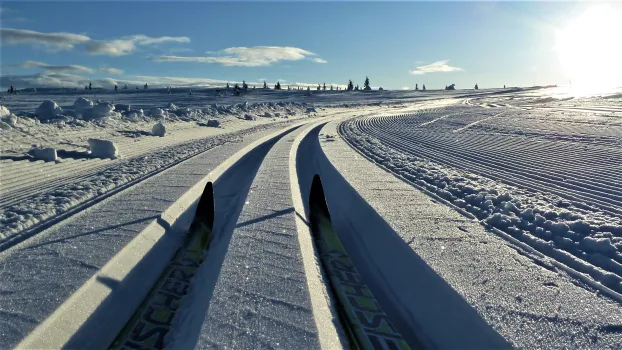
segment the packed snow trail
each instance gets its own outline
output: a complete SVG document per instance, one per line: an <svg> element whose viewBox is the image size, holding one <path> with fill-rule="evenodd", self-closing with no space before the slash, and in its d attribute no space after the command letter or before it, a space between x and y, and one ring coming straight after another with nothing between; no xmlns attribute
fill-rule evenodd
<svg viewBox="0 0 622 350"><path fill-rule="evenodd" d="M294 131L277 142L266 156L255 177L227 247L226 255L219 270L218 279L210 294L198 296L204 298L211 296L205 318L196 344L196 348L229 347L240 349L269 348L301 348L308 349L319 348L319 341L312 309L294 221L295 215L291 202L290 184L288 178L289 151L293 140L300 131ZM176 341L168 345L173 348L179 347L177 341L186 341L175 336ZM208 250L208 258L204 264L214 263Z"/></svg>
<svg viewBox="0 0 622 350"><path fill-rule="evenodd" d="M619 349L622 344L622 317L619 304L584 285L557 269L489 232L479 223L444 204L444 199L411 184L393 175L379 166L386 164L375 159L376 164L355 151L338 135L336 123L330 123L322 131L322 148L331 162L348 182L378 213L399 236L401 241L422 259L475 309L480 316L514 346L521 348L584 348ZM441 318L449 315L455 310L440 311L446 304L445 298L431 291L429 283L421 283L421 275L414 270L412 264L401 270L400 287L396 283L393 292L403 290L412 283L416 284L416 293L431 292L429 300L424 294L401 299L404 310L412 310L410 315L418 320L428 336L451 342L447 335L462 329L468 322L458 326ZM372 240L371 236L358 243L352 238L342 238L349 252L354 243L354 249L367 247L371 256L379 249L364 240ZM463 342L447 348L464 348ZM382 256L379 250L376 259Z"/></svg>
<svg viewBox="0 0 622 350"><path fill-rule="evenodd" d="M0 288L0 311L3 315L0 319L0 345L12 347L44 320L142 230L198 181L237 151L264 136L274 133L276 129L269 129L262 132L245 136L242 142L228 143L192 158L155 176L141 182L83 211L0 254ZM100 281L114 290L121 287L118 281ZM76 340L92 337L98 339L94 333L77 336Z"/></svg>

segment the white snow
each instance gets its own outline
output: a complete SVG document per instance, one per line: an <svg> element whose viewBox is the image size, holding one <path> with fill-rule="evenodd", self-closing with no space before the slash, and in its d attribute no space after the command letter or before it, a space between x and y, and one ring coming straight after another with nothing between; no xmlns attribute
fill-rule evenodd
<svg viewBox="0 0 622 350"><path fill-rule="evenodd" d="M63 115L63 109L57 105L55 101L49 100L44 100L39 106L36 110L35 113L40 120L48 120Z"/></svg>
<svg viewBox="0 0 622 350"><path fill-rule="evenodd" d="M2 118L9 117L11 114L8 108L2 105L0 105L0 118Z"/></svg>
<svg viewBox="0 0 622 350"><path fill-rule="evenodd" d="M90 100L83 97L79 97L74 103L74 111L76 115L81 115L85 112L84 111L89 109L93 107L93 102Z"/></svg>
<svg viewBox="0 0 622 350"><path fill-rule="evenodd" d="M11 125L3 121L0 121L0 129L4 130L8 130L7 131L12 129Z"/></svg>
<svg viewBox="0 0 622 350"><path fill-rule="evenodd" d="M91 109L87 109L83 111L83 119L88 120L101 120L109 118L115 118L120 116L119 113L115 112L115 107L113 104L106 102L97 102Z"/></svg>
<svg viewBox="0 0 622 350"><path fill-rule="evenodd" d="M521 138L514 137L516 124L521 124L525 128L553 128L553 125L534 120L531 112L510 111L492 113L473 107L452 107L447 109L455 113L447 114L445 109L420 112L416 114L365 118L347 122L340 130L351 144L380 165L465 210L483 222L505 232L550 256L556 256L566 264L592 276L595 280L622 294L622 274L615 264L622 263L622 253L615 244L622 241L620 236L597 238L608 232L622 230L622 182L611 177L609 165L622 162L622 154L615 144L602 137L573 139L568 138L562 143L549 139L560 134L551 132L528 135L520 131ZM602 127L594 128L593 132L604 133L622 141L622 129L609 118L601 118ZM557 121L560 131L568 132L575 121L561 116ZM588 256L589 250L607 256L612 262ZM591 124L580 124L579 128L586 134ZM592 167L592 174L586 174L580 169ZM464 136L450 136L460 129ZM581 158L569 160L567 155L577 156ZM600 169L591 165L601 163ZM586 265L586 261L597 266Z"/></svg>
<svg viewBox="0 0 622 350"><path fill-rule="evenodd" d="M155 136L164 137L166 134L166 129L164 125L160 122L157 122L152 128L152 132Z"/></svg>
<svg viewBox="0 0 622 350"><path fill-rule="evenodd" d="M95 157L104 158L109 158L114 159L118 157L119 153L116 145L112 142L107 140L93 139L88 139L87 141L90 147L91 155Z"/></svg>
<svg viewBox="0 0 622 350"><path fill-rule="evenodd" d="M153 108L151 111L151 117L154 118L163 119L167 116L168 112L167 114L163 109L159 108Z"/></svg>

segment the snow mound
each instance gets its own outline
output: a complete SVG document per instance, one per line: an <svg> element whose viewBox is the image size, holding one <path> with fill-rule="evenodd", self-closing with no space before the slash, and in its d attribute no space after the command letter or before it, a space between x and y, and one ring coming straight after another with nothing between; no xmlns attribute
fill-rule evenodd
<svg viewBox="0 0 622 350"><path fill-rule="evenodd" d="M128 113L125 114L125 117L128 121L137 122L143 119L144 117L144 113L142 109L137 109L139 110L133 110Z"/></svg>
<svg viewBox="0 0 622 350"><path fill-rule="evenodd" d="M83 118L86 120L105 120L103 119L118 117L119 115L115 110L115 106L110 103L106 102L101 102L94 105L93 108L85 110L83 113Z"/></svg>
<svg viewBox="0 0 622 350"><path fill-rule="evenodd" d="M44 100L38 107L35 112L39 120L50 120L62 115L63 109L59 106L54 101L50 100Z"/></svg>
<svg viewBox="0 0 622 350"><path fill-rule="evenodd" d="M152 132L155 136L164 137L166 133L166 129L164 125L160 122L157 122L152 128Z"/></svg>
<svg viewBox="0 0 622 350"><path fill-rule="evenodd" d="M151 117L155 118L159 118L161 119L166 118L167 114L167 112L160 108L153 108L151 111Z"/></svg>
<svg viewBox="0 0 622 350"><path fill-rule="evenodd" d="M0 118L4 118L10 116L11 114L7 107L0 105Z"/></svg>
<svg viewBox="0 0 622 350"><path fill-rule="evenodd" d="M89 109L93 107L93 102L83 97L79 97L74 103L74 110L76 114L83 114L84 111Z"/></svg>
<svg viewBox="0 0 622 350"><path fill-rule="evenodd" d="M16 116L9 111L9 109L4 106L0 106L0 128L4 129L5 130L10 130L11 128L16 126L18 120Z"/></svg>
<svg viewBox="0 0 622 350"><path fill-rule="evenodd" d="M113 142L107 140L95 139L88 139L87 141L89 144L92 156L102 158L107 158L116 159L118 156L118 150L116 146Z"/></svg>
<svg viewBox="0 0 622 350"><path fill-rule="evenodd" d="M57 152L55 148L34 148L32 152L35 158L38 159L46 161L56 161L58 157Z"/></svg>

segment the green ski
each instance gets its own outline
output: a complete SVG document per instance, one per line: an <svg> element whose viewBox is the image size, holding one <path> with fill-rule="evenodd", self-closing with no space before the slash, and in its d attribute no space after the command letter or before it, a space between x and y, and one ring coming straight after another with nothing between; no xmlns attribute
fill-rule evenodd
<svg viewBox="0 0 622 350"><path fill-rule="evenodd" d="M309 200L310 220L312 230L322 264L328 276L331 288L337 298L341 318L353 346L362 349L410 349L410 347L395 328L365 283L349 257L339 238L333 228L320 177L316 174L313 179Z"/></svg>
<svg viewBox="0 0 622 350"><path fill-rule="evenodd" d="M199 201L194 218L185 240L147 296L111 345L110 349L163 349L165 335L169 332L173 318L180 305L182 297L187 294L191 282L198 268L202 262L203 256L211 241L214 218L214 196L212 183L208 182Z"/></svg>

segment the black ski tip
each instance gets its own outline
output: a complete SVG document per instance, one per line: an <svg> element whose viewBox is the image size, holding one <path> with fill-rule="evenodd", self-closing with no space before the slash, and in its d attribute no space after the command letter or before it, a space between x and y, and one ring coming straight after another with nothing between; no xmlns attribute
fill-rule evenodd
<svg viewBox="0 0 622 350"><path fill-rule="evenodd" d="M195 221L201 221L207 224L207 225L211 230L213 227L215 213L214 194L212 182L208 182L205 187L198 204L195 215Z"/></svg>
<svg viewBox="0 0 622 350"><path fill-rule="evenodd" d="M319 175L315 173L312 183L309 198L309 207L312 224L315 219L314 216L318 214L324 216L330 220L330 216L327 205L324 192L322 183Z"/></svg>

